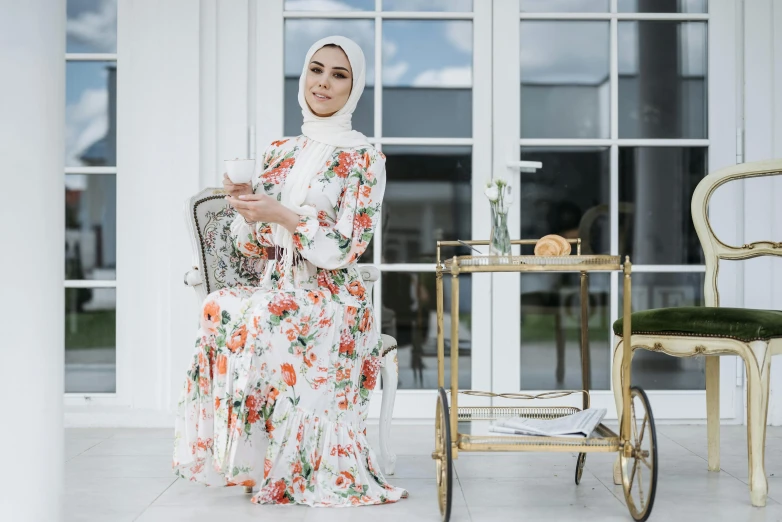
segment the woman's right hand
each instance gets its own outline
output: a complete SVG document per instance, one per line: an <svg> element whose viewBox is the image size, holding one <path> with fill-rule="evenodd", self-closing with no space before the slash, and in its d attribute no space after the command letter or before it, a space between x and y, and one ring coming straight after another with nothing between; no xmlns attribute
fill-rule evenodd
<svg viewBox="0 0 782 522"><path fill-rule="evenodd" d="M253 191L251 183L237 184L233 183L227 175L227 173L224 173L223 178L223 183L224 189L226 193L233 197L237 197L241 195L248 195L253 194Z"/></svg>

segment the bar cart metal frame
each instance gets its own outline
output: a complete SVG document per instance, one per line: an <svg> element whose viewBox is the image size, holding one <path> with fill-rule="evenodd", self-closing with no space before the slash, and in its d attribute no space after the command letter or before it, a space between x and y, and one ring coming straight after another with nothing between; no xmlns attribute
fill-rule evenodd
<svg viewBox="0 0 782 522"><path fill-rule="evenodd" d="M626 504L634 521L645 521L651 513L656 492L657 472L657 446L655 424L648 399L642 388L631 386L631 345L625 342L618 349L623 349L625 355L621 366L623 407L618 435L603 424L598 425L593 434L585 438L508 435L504 434L462 433L458 432L459 422L490 421L512 417L554 419L578 412L579 408L567 406L542 407L538 406L459 406L459 395L525 400L562 398L574 394L582 394L584 410L590 406L590 367L588 347L588 281L590 272L623 271L623 340L631 340L631 264L628 256L622 264L620 256L596 255L581 255L581 239L569 239L570 243L576 245L576 255L556 256L513 255L504 256L472 255L441 260L441 247L488 246L490 241L438 241L436 274L437 318L438 391L435 425L435 450L432 455L436 465L438 498L442 521L449 522L452 500L453 462L462 451L502 452L578 452L574 482L579 485L586 460L586 454L593 452L618 452ZM497 393L473 390L458 390L459 341L459 278L461 274L484 273L488 272L563 272L580 273L582 390L551 391L534 395L521 393ZM442 277L451 274L450 391L445 390L444 286ZM513 240L512 245L534 245L538 240Z"/></svg>

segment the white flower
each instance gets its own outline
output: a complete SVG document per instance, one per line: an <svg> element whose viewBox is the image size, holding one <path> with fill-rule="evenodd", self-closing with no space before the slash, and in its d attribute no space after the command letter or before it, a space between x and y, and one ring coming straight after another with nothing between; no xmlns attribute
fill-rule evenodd
<svg viewBox="0 0 782 522"><path fill-rule="evenodd" d="M510 208L510 203L507 203L507 201L505 205L503 205L502 212L503 214L507 214L509 212Z"/></svg>
<svg viewBox="0 0 782 522"><path fill-rule="evenodd" d="M499 197L499 191L497 187L493 185L486 188L485 193L487 197L491 202L495 202L498 201Z"/></svg>
<svg viewBox="0 0 782 522"><path fill-rule="evenodd" d="M510 187L508 187L508 189L507 193L504 198L504 202L506 205L510 205L514 202L513 196L510 191Z"/></svg>

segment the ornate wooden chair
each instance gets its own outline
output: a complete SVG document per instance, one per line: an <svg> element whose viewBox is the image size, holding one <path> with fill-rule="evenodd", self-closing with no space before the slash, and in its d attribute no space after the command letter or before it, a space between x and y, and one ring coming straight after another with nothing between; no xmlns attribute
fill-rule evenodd
<svg viewBox="0 0 782 522"><path fill-rule="evenodd" d="M236 250L230 238L230 226L236 215L235 210L225 202L225 194L221 188L207 188L185 201L186 218L194 254L193 268L185 273L185 284L193 288L200 304L207 295L222 288L240 285L257 286L264 261L243 256ZM382 362L380 371L383 389L380 416L380 449L383 473L394 474L396 455L391 452L389 446L391 422L398 380L397 343L393 337L383 334ZM367 290L371 296L374 283L379 279L380 272L375 266L361 266L360 270Z"/></svg>
<svg viewBox="0 0 782 522"><path fill-rule="evenodd" d="M745 363L747 380L747 418L750 498L754 506L765 506L768 489L764 466L764 457L771 357L782 352L782 311L719 307L717 279L720 260L742 260L767 255L782 256L782 242L761 241L737 247L726 245L716 235L709 222L709 200L717 188L730 181L782 174L782 159L731 166L708 175L696 187L691 204L691 212L697 234L704 252L706 268L704 289L705 307L686 307L650 310L632 313L632 350L645 349L679 357L706 355L706 383L708 448L708 466L710 471L719 471L719 355L733 355L741 357ZM622 337L623 320L619 319L613 327L616 338L612 378L618 413L621 417L622 401L621 397ZM614 479L618 485L617 469L615 464Z"/></svg>

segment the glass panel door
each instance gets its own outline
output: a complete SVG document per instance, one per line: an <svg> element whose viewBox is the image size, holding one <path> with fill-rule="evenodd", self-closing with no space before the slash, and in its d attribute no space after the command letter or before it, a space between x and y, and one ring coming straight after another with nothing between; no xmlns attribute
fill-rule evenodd
<svg viewBox="0 0 782 522"><path fill-rule="evenodd" d="M510 217L515 236L531 240L549 234L582 239L583 254L629 254L634 265L633 304L634 311L671 306L702 305L704 261L690 215L690 202L695 186L710 170L709 106L730 95L731 89L710 91L708 64L708 15L704 1L685 10L677 0L663 1L494 0L493 5L494 176L508 178L520 196ZM579 334L579 274L501 274L493 277L493 384L496 391L543 391L559 389L582 389ZM705 379L703 358L681 359L639 350L633 364L633 382L650 391L661 418L703 418L705 414ZM593 274L589 282L590 378L594 404L614 410L611 382L613 343L612 322L620 316L622 295L617 274ZM544 167L531 174L507 167L518 160L540 161Z"/></svg>

